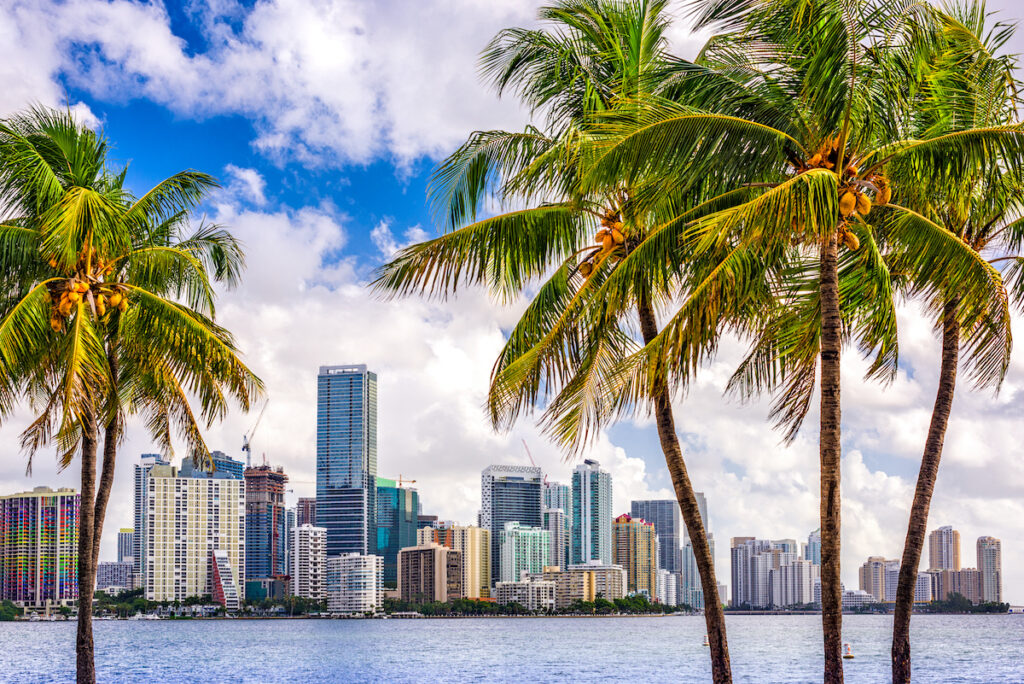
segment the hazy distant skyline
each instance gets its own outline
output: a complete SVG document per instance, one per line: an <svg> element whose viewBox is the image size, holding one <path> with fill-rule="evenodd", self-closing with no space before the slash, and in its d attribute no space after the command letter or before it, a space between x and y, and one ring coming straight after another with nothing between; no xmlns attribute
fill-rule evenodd
<svg viewBox="0 0 1024 684"><path fill-rule="evenodd" d="M67 99L82 120L102 127L115 144L114 159L131 163L128 184L139 189L188 166L214 174L225 184L205 209L207 219L227 225L247 244L248 266L243 287L220 298L218 315L236 335L249 365L266 380L271 402L253 442L253 459L282 465L291 478L289 502L315 492L315 379L319 365L365 363L380 376L380 475L416 479L426 513L471 524L480 505L480 470L493 463L528 464L521 439L551 478L568 483L572 466L526 421L508 435L493 435L481 410L492 363L523 302L502 309L480 292L467 292L451 302L378 301L364 287L373 270L399 246L435 232L423 196L430 169L473 130L522 127L529 118L511 99L499 100L477 80L476 55L499 28L532 24L538 2L519 0L428 2L256 2L245 8L221 1L161 5L106 0L6 1L0 8L0 117L37 102L53 106ZM730 536L803 539L818 526L816 415L794 445L785 449L765 421L768 401L742 406L720 395L745 346L728 340L675 410L695 488L707 494L719 579L728 581ZM901 375L888 389L859 381L865 366L850 349L844 361L843 579L848 588L857 587L857 569L868 555L899 556L936 384L940 350L929 322L911 305L901 309ZM965 567L973 566L976 537L989 534L1003 540L1004 596L1012 603L1024 603L1024 424L1024 349L1019 344L1000 396L968 392L964 383L956 399L928 529L950 524L962 532ZM639 421L604 433L589 454L614 476L614 514L626 512L632 499L672 497L653 423ZM77 465L58 476L51 453L40 454L28 479L17 443L27 412L0 430L8 455L0 464L0 494L41 486L77 486ZM122 448L114 496L107 517L102 558L114 559L117 528L131 524L132 464L153 446L135 421ZM208 445L242 459L241 440L257 416L235 413L209 431ZM676 53L691 58L702 42L680 20L670 32ZM989 2L1013 21L1024 15L1017 2ZM1024 341L1024 319L1017 314L1013 330ZM1024 51L1024 33L1015 38L1014 50Z"/></svg>

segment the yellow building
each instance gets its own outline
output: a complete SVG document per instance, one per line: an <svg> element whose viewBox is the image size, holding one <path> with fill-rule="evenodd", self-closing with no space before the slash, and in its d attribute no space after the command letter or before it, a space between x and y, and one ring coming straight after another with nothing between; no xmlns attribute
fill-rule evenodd
<svg viewBox="0 0 1024 684"><path fill-rule="evenodd" d="M592 562L587 564L574 565L564 570L557 566L545 567L542 573L532 573L527 576L530 581L549 581L555 583L555 609L563 609L577 601L592 602L599 597L612 601L626 596L626 572L620 565L603 565L598 562Z"/></svg>
<svg viewBox="0 0 1024 684"><path fill-rule="evenodd" d="M467 598L489 598L491 594L491 546L490 531L476 526L446 525L440 528L422 528L417 531L417 545L424 545L432 543L442 545L461 553L463 565L463 595Z"/></svg>
<svg viewBox="0 0 1024 684"><path fill-rule="evenodd" d="M177 468L170 466L153 466L149 473L148 496L146 507L148 537L144 558L146 565L146 599L153 601L180 601L190 596L216 595L219 589L213 586L216 576L221 584L220 593L238 595L238 590L244 586L245 512L244 481L240 479L227 479L200 477L179 477ZM214 551L224 552L215 562Z"/></svg>
<svg viewBox="0 0 1024 684"><path fill-rule="evenodd" d="M647 522L641 518L633 518L626 513L614 519L612 527L613 547L613 563L626 569L628 593L638 592L645 593L653 603L657 595L657 538L653 523Z"/></svg>

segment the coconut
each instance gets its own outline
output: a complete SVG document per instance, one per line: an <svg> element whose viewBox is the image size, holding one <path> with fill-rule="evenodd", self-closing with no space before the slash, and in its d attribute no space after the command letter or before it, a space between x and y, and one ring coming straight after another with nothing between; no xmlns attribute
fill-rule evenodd
<svg viewBox="0 0 1024 684"><path fill-rule="evenodd" d="M77 292L71 292L67 294L67 301L73 304L78 303L81 299L81 295Z"/></svg>
<svg viewBox="0 0 1024 684"><path fill-rule="evenodd" d="M856 209L858 213L865 215L869 213L872 205L870 199L864 194L858 193L856 196Z"/></svg>
<svg viewBox="0 0 1024 684"><path fill-rule="evenodd" d="M89 284L86 282L79 282L76 286L77 291L82 294L86 293L89 289Z"/></svg>
<svg viewBox="0 0 1024 684"><path fill-rule="evenodd" d="M848 217L856 211L857 207L857 196L853 191L847 190L842 196L839 204L840 212L844 217Z"/></svg>
<svg viewBox="0 0 1024 684"><path fill-rule="evenodd" d="M606 234L602 239L602 246L605 251L613 249L615 243L613 238L611 234Z"/></svg>
<svg viewBox="0 0 1024 684"><path fill-rule="evenodd" d="M807 165L810 167L816 167L820 165L822 160L822 155L819 153L817 153L808 160Z"/></svg>
<svg viewBox="0 0 1024 684"><path fill-rule="evenodd" d="M846 172L849 176L854 177L858 176L859 170L857 166L851 164L846 168Z"/></svg>
<svg viewBox="0 0 1024 684"><path fill-rule="evenodd" d="M624 236L618 229L612 229L611 235L615 244L624 244Z"/></svg>
<svg viewBox="0 0 1024 684"><path fill-rule="evenodd" d="M117 307L121 302L123 298L120 292L115 292L110 295L108 302L111 307Z"/></svg>
<svg viewBox="0 0 1024 684"><path fill-rule="evenodd" d="M118 309L122 312L126 312L128 308L128 304L126 299L122 299L118 305Z"/></svg>
<svg viewBox="0 0 1024 684"><path fill-rule="evenodd" d="M50 321L51 328L56 332L60 332L64 324L60 318L51 318Z"/></svg>
<svg viewBox="0 0 1024 684"><path fill-rule="evenodd" d="M859 239L853 231L846 231L842 236L843 241L847 248L853 251L859 250Z"/></svg>
<svg viewBox="0 0 1024 684"><path fill-rule="evenodd" d="M593 269L593 265L588 261L585 261L579 264L579 271L584 277L588 277L592 273Z"/></svg>
<svg viewBox="0 0 1024 684"><path fill-rule="evenodd" d="M878 205L883 206L887 204L891 201L892 193L892 188L885 184L876 195L875 203Z"/></svg>

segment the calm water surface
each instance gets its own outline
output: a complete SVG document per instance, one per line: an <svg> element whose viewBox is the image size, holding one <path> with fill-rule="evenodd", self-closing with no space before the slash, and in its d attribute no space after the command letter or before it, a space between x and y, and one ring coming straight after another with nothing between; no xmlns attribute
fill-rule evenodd
<svg viewBox="0 0 1024 684"><path fill-rule="evenodd" d="M710 679L702 616L654 618L578 618L389 620L195 621L100 621L94 624L100 682L567 682L571 681L702 682ZM948 682L996 683L1024 681L1024 616L1019 615L979 616L915 616L913 635L915 683ZM727 621L736 682L820 682L821 641L819 616L731 616ZM0 680L16 682L64 682L73 680L74 623L0 623ZM888 656L891 616L844 616L844 640L852 644L856 658L846 662L846 682L889 682Z"/></svg>

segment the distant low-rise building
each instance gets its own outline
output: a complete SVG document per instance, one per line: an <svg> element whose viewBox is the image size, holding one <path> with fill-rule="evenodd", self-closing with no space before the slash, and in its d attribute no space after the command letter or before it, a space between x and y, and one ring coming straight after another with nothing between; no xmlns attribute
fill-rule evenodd
<svg viewBox="0 0 1024 684"><path fill-rule="evenodd" d="M878 602L875 596L861 589L855 590L844 590L842 594L842 609L854 609L874 604Z"/></svg>
<svg viewBox="0 0 1024 684"><path fill-rule="evenodd" d="M119 590L129 590L132 588L133 566L131 562L101 562L97 564L96 589L100 591L115 588Z"/></svg>
<svg viewBox="0 0 1024 684"><path fill-rule="evenodd" d="M384 571L383 558L376 555L364 555L352 553L328 557L326 572L326 590L328 609L331 613L344 614L360 614L380 612L383 608L383 579Z"/></svg>
<svg viewBox="0 0 1024 684"><path fill-rule="evenodd" d="M627 579L625 569L617 565L606 565L596 562L587 564L574 565L564 570L555 566L545 567L542 572L528 574L527 579L534 581L551 581L555 583L555 609L563 609L578 601L591 602L600 597L612 601L626 596Z"/></svg>
<svg viewBox="0 0 1024 684"><path fill-rule="evenodd" d="M948 600L952 594L961 594L973 603L978 605L982 600L981 573L975 568L965 568L958 570L941 570L936 573L938 589L936 600Z"/></svg>
<svg viewBox="0 0 1024 684"><path fill-rule="evenodd" d="M398 556L399 571L399 590L402 600L413 603L444 602L463 598L462 587L462 555L456 550L432 543L401 549Z"/></svg>
<svg viewBox="0 0 1024 684"><path fill-rule="evenodd" d="M551 612L555 610L556 582L547 580L524 580L515 582L500 582L496 584L495 593L496 603L503 604L517 603L532 611L546 611Z"/></svg>

